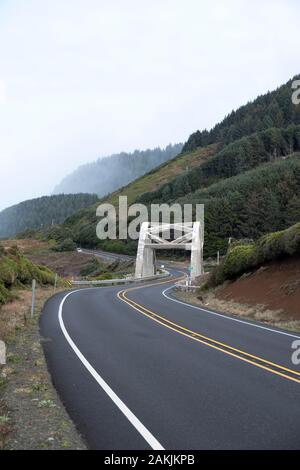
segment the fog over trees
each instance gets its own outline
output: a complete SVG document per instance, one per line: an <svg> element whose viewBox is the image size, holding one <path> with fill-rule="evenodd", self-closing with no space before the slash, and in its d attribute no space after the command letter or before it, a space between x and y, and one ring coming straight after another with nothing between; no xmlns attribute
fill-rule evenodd
<svg viewBox="0 0 300 470"><path fill-rule="evenodd" d="M106 195L127 184L163 163L173 158L182 151L183 144L179 144L169 145L163 149L159 148L149 149L141 151L136 149L133 153L127 153L123 152L109 157L100 158L93 163L82 165L72 173L64 178L54 189L54 194L66 193L94 193L101 197Z"/></svg>

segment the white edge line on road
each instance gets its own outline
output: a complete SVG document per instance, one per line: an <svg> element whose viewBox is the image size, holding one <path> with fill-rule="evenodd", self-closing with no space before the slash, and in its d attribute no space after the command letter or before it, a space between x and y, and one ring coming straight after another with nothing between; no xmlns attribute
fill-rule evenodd
<svg viewBox="0 0 300 470"><path fill-rule="evenodd" d="M187 303L173 298L166 294L167 290L168 292L176 286L171 286L163 291L162 294L167 299L172 301L189 307L192 308L203 311L212 315L218 316L223 318L229 320L245 324L250 326L269 331L275 333L295 338L300 339L300 336L278 330L268 327L249 322L236 318L232 317L219 313L200 307L193 305Z"/></svg>
<svg viewBox="0 0 300 470"><path fill-rule="evenodd" d="M81 289L79 290L73 291L67 294L62 300L59 307L58 314L59 323L62 331L67 341L77 356L96 381L99 385L115 404L139 433L151 447L154 450L165 450L157 440L116 394L105 381L96 371L81 352L76 345L68 333L62 318L63 307L66 300L69 296L77 292L79 292L86 289Z"/></svg>

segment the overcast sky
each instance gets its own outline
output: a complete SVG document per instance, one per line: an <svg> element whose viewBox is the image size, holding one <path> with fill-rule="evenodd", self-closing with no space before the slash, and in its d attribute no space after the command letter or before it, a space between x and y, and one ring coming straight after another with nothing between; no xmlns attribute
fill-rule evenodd
<svg viewBox="0 0 300 470"><path fill-rule="evenodd" d="M300 1L293 0L150 0L0 0L0 209L17 202L49 193L62 178L80 164L120 151L128 151L183 141L196 129L209 128L231 111L260 94L277 87L299 72L299 33Z"/></svg>

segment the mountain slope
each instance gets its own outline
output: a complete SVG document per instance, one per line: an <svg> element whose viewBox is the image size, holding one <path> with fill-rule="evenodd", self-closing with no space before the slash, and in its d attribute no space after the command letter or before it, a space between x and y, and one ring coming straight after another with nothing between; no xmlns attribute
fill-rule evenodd
<svg viewBox="0 0 300 470"><path fill-rule="evenodd" d="M198 149L192 152L179 155L172 160L160 166L121 189L102 199L101 203L109 203L118 206L118 200L119 196L128 196L128 204L133 204L143 192L155 190L173 178L179 175L188 168L192 168L210 160L216 152L217 146L212 144L210 147ZM136 245L134 242L123 243L118 241L114 241L105 243L99 241L96 236L96 225L98 221L96 214L96 209L99 203L82 210L67 219L63 227L68 236L72 233L74 240L79 244L83 246L98 246L108 250L127 253L135 253Z"/></svg>
<svg viewBox="0 0 300 470"><path fill-rule="evenodd" d="M225 147L212 158L206 162L175 177L168 183L162 186L158 189L149 193L143 193L138 199L139 202L148 203L175 199L188 193L192 193L202 187L206 187L220 180L232 177L252 169L267 162L273 162L280 158L284 158L296 152L300 151L300 126L291 125L284 129L272 128L265 131L258 132L250 136L240 139Z"/></svg>
<svg viewBox="0 0 300 470"><path fill-rule="evenodd" d="M292 224L300 221L300 154L295 154L287 159L265 164L257 168L233 177L222 180L215 184L176 200L181 203L205 204L205 256L216 256L217 250L226 253L229 237L239 240L246 238L256 239L266 233L287 228Z"/></svg>
<svg viewBox="0 0 300 470"><path fill-rule="evenodd" d="M202 146L204 141L197 142L190 146L188 141L181 155L102 200L117 205L119 195L128 195L128 203L141 202L146 204L166 202L206 203L206 223L205 256L216 256L217 249L226 253L228 237L242 238L246 237L255 238L271 231L281 230L300 219L300 173L299 160L300 142L300 107L291 103L291 80L286 85L259 98L254 102L242 107L219 124L210 133L205 142L214 142L206 147ZM96 206L92 206L75 214L67 220L62 229L72 234L75 241L84 246L96 246L109 251L136 253L136 242L115 240L101 241L96 238L96 225L99 220L96 216ZM234 139L228 137L229 127L239 126L241 132L235 134ZM251 126L246 127L245 122L251 122ZM187 149L194 148L197 143L196 148L188 153ZM265 129L260 129L263 120Z"/></svg>
<svg viewBox="0 0 300 470"><path fill-rule="evenodd" d="M35 230L43 226L48 226L54 223L63 223L67 217L76 212L80 209L89 206L97 201L97 196L92 194L70 194L66 195L47 196L22 202L22 203L12 206L0 212L0 238L11 237L21 232L29 230Z"/></svg>
<svg viewBox="0 0 300 470"><path fill-rule="evenodd" d="M230 113L226 118L209 131L205 130L201 132L197 131L190 136L183 148L183 151L191 151L198 147L206 146L217 141L223 146L227 145L245 136L274 127L283 128L293 124L300 124L300 107L293 104L291 99L292 91L291 87L294 80L300 80L299 74L276 90L260 96L255 100Z"/></svg>
<svg viewBox="0 0 300 470"><path fill-rule="evenodd" d="M106 195L129 183L163 163L173 158L181 152L182 148L182 144L170 145L164 149L156 148L143 151L136 150L132 153L122 153L99 159L95 162L81 166L71 174L64 178L62 182L56 186L54 193L82 193L80 192L94 193L101 197Z"/></svg>

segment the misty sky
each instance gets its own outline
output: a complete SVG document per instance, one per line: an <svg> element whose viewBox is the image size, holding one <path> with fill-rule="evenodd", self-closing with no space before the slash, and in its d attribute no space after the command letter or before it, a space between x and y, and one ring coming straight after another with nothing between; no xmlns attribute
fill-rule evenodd
<svg viewBox="0 0 300 470"><path fill-rule="evenodd" d="M299 72L299 32L300 2L296 0L202 0L0 0L0 209L26 199L50 193L61 179L80 164L114 153L184 141L197 129L209 128L233 109L262 93L277 87Z"/></svg>

